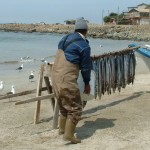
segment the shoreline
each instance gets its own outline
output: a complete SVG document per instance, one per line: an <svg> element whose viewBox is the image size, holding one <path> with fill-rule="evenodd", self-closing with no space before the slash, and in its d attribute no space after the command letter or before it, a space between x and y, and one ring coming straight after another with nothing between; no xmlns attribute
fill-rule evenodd
<svg viewBox="0 0 150 150"><path fill-rule="evenodd" d="M150 25L105 25L89 24L89 30L88 35L89 37L105 39L124 40L142 41L146 41L146 42L150 41ZM47 33L52 33L65 34L72 33L74 30L74 25L55 24L16 24L10 23L8 24L0 24L0 31L5 32L25 32L30 33L34 32Z"/></svg>

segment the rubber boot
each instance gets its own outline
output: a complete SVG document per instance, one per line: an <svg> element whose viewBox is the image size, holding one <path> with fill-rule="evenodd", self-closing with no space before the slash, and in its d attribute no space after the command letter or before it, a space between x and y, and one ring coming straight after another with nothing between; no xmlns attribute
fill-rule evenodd
<svg viewBox="0 0 150 150"><path fill-rule="evenodd" d="M69 141L73 144L81 143L81 140L75 137L74 134L76 126L70 119L67 119L65 127L65 131L63 139L66 141Z"/></svg>
<svg viewBox="0 0 150 150"><path fill-rule="evenodd" d="M65 130L65 126L67 117L66 117L62 115L60 115L59 120L59 135L64 134Z"/></svg>

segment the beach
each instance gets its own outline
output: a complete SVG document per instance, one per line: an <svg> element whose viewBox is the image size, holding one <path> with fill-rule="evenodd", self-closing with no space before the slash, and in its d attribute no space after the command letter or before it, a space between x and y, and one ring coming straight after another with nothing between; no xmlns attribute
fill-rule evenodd
<svg viewBox="0 0 150 150"><path fill-rule="evenodd" d="M150 126L149 128L150 120L150 108L149 110L150 103L149 99L150 93L149 89L150 85L150 77L149 70L141 59L137 57L137 62L136 73L135 77L134 84L129 85L119 93L119 92L114 93L110 95L105 94L100 100L89 100L83 112L82 119L78 124L76 132L78 137L82 140L81 144L72 145L62 140L62 136L58 135L58 129L52 130L52 121L53 113L50 101L46 100L41 102L41 106L40 123L35 125L34 122L34 114L36 106L35 102L26 104L19 105L15 105L15 102L21 100L33 97L35 97L35 94L17 97L10 99L0 100L0 150L55 150L53 149L61 150L120 150L148 150L150 146ZM37 81L32 83L28 82L21 84L21 79L16 77L10 79L6 76L3 80L19 82L18 92L31 89L35 89L37 86Z"/></svg>

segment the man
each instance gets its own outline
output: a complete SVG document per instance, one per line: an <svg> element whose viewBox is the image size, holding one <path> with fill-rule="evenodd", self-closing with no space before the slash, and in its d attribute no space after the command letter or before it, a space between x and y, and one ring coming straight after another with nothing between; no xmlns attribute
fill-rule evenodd
<svg viewBox="0 0 150 150"><path fill-rule="evenodd" d="M82 77L85 84L85 90L84 92L88 94L90 93L90 85L89 85L91 69L90 48L89 43L86 39L88 28L86 20L83 19L85 18L81 18L77 20L76 19L75 28L75 32L67 35L61 39L61 40L58 45L58 50L55 61L53 66L52 75L52 79L53 83L54 91L58 99L59 106L60 108L59 129L59 134L64 134L63 139L75 144L81 142L81 140L75 137L74 134L75 129L77 124L80 119L81 121L81 115L83 107L80 94L80 91L78 87L77 81L79 74L79 70L81 70Z"/></svg>

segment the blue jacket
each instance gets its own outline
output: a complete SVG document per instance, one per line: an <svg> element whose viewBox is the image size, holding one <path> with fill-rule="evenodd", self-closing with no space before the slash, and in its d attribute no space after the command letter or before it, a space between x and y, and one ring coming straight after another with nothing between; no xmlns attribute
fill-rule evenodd
<svg viewBox="0 0 150 150"><path fill-rule="evenodd" d="M77 64L78 64L81 70L81 75L82 73L83 80L85 84L88 84L90 80L91 68L91 60L90 56L91 52L91 48L90 48L88 40L82 38L80 34L76 32L75 33L69 34L62 38L58 45L58 49L60 49L64 50L65 55L66 59L67 60L72 63ZM78 40L71 43L68 43L73 40Z"/></svg>

